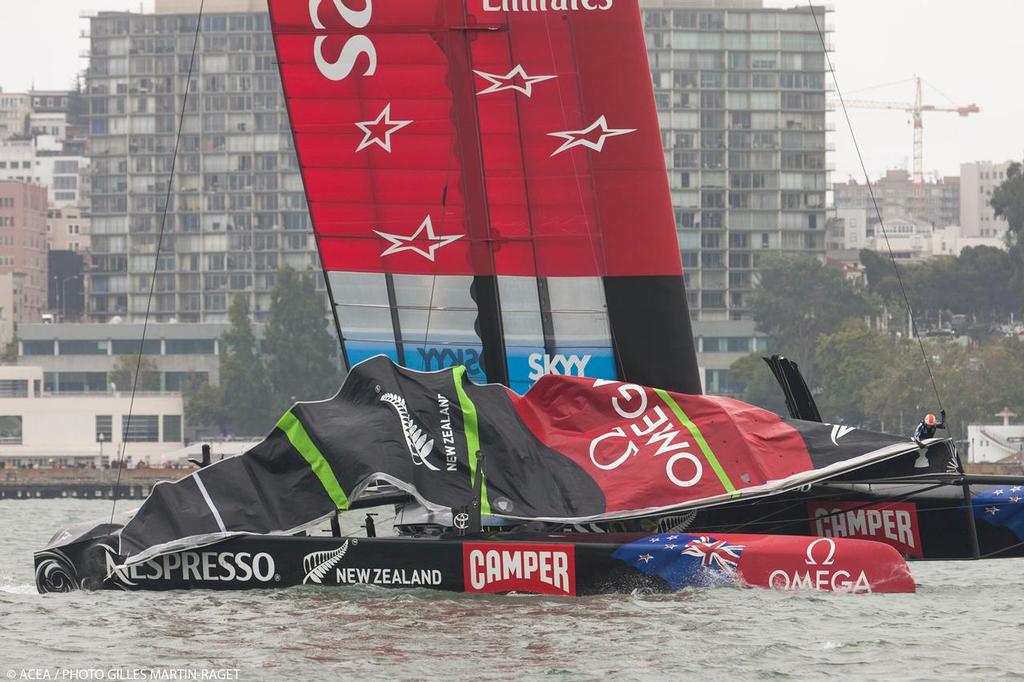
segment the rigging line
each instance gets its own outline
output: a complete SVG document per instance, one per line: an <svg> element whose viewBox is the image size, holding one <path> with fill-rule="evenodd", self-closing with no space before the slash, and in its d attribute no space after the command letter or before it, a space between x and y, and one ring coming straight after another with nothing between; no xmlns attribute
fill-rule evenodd
<svg viewBox="0 0 1024 682"><path fill-rule="evenodd" d="M927 85L932 89L950 102L953 106L959 106L956 101L932 83L921 76L920 80Z"/></svg>
<svg viewBox="0 0 1024 682"><path fill-rule="evenodd" d="M923 340L918 331L915 318L903 280L897 263L874 191L849 114L847 107L837 80L826 43L824 34L813 5L813 0L807 0L823 49L823 53L831 75L853 142L866 183L873 206L879 223L910 320L911 330L917 340L933 391L940 410L945 410L939 393L930 362L924 347Z"/></svg>
<svg viewBox="0 0 1024 682"><path fill-rule="evenodd" d="M911 82L914 78L906 78L898 80L857 89L847 92L848 95L861 93L884 88L904 83Z"/></svg>
<svg viewBox="0 0 1024 682"><path fill-rule="evenodd" d="M159 259L163 241L171 197L175 169L183 127L183 122L192 80L205 0L200 0L188 72L172 157L167 183L167 187L154 260L153 274L151 278L137 360L137 364L133 379L128 410L122 435L121 450L118 459L118 471L112 497L110 523L113 523L118 498L119 486L124 466L126 450L141 367L149 320L159 265Z"/></svg>

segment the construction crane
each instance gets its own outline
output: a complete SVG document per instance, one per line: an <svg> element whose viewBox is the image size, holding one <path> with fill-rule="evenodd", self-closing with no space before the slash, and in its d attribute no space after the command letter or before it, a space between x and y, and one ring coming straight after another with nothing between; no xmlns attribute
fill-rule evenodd
<svg viewBox="0 0 1024 682"><path fill-rule="evenodd" d="M846 106L852 108L900 110L912 113L914 130L914 182L922 185L924 181L923 160L923 112L941 112L956 113L961 117L980 112L980 108L974 103L964 106L939 106L923 103L922 90L922 79L918 76L913 76L916 86L916 94L914 103L877 101L867 100L846 100Z"/></svg>

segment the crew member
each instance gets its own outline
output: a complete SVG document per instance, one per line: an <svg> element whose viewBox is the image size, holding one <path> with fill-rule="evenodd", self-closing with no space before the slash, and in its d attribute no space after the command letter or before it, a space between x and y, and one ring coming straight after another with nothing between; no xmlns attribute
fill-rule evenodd
<svg viewBox="0 0 1024 682"><path fill-rule="evenodd" d="M946 416L944 408L940 413L940 419L937 420L934 414L930 413L926 415L916 428L912 439L920 446L923 440L934 438L937 429L946 429Z"/></svg>

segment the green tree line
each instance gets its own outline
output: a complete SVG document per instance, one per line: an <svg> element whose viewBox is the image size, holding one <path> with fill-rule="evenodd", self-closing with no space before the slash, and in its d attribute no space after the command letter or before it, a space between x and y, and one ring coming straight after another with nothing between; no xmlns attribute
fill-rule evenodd
<svg viewBox="0 0 1024 682"><path fill-rule="evenodd" d="M338 390L341 377L337 362L338 344L328 331L330 323L323 306L321 294L316 291L316 272L300 273L288 267L278 272L265 331L264 352L259 354L247 296L236 296L232 302L229 312L230 327L221 338L219 346L219 386L204 383L191 387L186 394L186 418L189 424L224 435L253 437L267 435L279 417L296 401L328 398Z"/></svg>
<svg viewBox="0 0 1024 682"><path fill-rule="evenodd" d="M925 413L939 411L918 340L906 334L906 319L901 296L887 299L881 290L845 279L842 274L809 257L776 257L763 260L760 282L750 304L759 329L771 336L770 349L798 362L826 421L907 434ZM994 413L1005 407L1024 415L1024 339L991 333L986 327L965 345L964 339L926 337L921 340L932 367L941 401L949 413L953 436L964 438L968 422L992 423ZM730 382L745 401L785 414L784 397L759 353L738 360L730 369ZM941 272L959 271L962 278L943 283L935 292L960 296L970 280L986 280L987 272L971 273L971 266L991 261L966 252ZM998 309L980 288L976 307L937 309L946 314L959 311L995 322ZM912 302L929 265L900 268ZM885 330L886 310L895 322ZM1002 311L1013 312L1012 304Z"/></svg>
<svg viewBox="0 0 1024 682"><path fill-rule="evenodd" d="M957 257L944 257L917 264L900 264L899 273L920 330L947 324L953 315L965 315L969 342L943 337L910 338L906 306L893 263L886 255L864 250L860 255L867 282L855 282L809 257L779 257L763 259L758 287L750 303L759 329L771 336L771 349L798 362L826 421L907 434L925 413L939 410L920 344L931 365L939 397L947 410L953 436L965 439L967 423L992 423L995 413L1006 407L1024 416L1024 338L998 333L996 328L1024 316L1024 166L1016 162L1009 167L1006 180L994 191L990 202L997 216L1007 219L1006 250L989 247L967 248ZM785 402L779 387L758 355L747 356L732 365L729 381L745 400L785 414Z"/></svg>

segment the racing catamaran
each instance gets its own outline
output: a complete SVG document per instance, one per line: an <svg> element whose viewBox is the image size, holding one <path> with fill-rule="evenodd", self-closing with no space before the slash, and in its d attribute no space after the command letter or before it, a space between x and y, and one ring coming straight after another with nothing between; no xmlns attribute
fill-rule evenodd
<svg viewBox="0 0 1024 682"><path fill-rule="evenodd" d="M269 0L271 19L296 148L348 377L333 399L294 405L260 446L172 483L160 484L138 510L105 523L62 531L35 557L38 589L233 589L358 583L484 592L597 593L729 583L788 589L913 591L905 558L1022 554L1006 505L980 514L977 504L996 489L972 489L950 440L924 441L823 424L794 364L774 360L792 409L789 419L728 398L702 396L662 145L637 0L417 0L373 0L354 10L344 1ZM398 505L397 537L343 537L336 521L329 536L308 535L340 513L385 504Z"/></svg>

